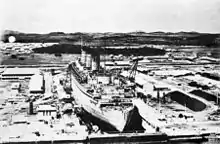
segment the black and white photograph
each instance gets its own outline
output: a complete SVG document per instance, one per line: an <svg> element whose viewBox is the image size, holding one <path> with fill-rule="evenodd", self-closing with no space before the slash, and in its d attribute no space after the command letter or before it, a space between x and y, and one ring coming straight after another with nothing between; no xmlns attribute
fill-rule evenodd
<svg viewBox="0 0 220 144"><path fill-rule="evenodd" d="M220 144L220 0L0 0L0 143L5 144L134 144Z"/></svg>

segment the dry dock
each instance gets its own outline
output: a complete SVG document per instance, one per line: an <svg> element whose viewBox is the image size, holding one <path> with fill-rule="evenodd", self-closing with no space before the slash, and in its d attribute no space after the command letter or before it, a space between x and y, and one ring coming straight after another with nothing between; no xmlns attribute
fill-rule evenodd
<svg viewBox="0 0 220 144"><path fill-rule="evenodd" d="M194 141L198 142L203 141L208 141L209 137L212 133L218 134L219 130L220 122L218 121L204 121L207 111L210 112L216 107L211 103L201 98L197 98L199 100L208 105L209 110L206 109L204 112L193 112L186 108L185 113L193 114L196 120L189 119L185 120L178 117L173 118L168 117L172 115L177 115L178 113L166 108L163 104L152 105L156 103L147 103L142 100L144 99L136 98L132 101L138 108L140 114L144 120L145 123L147 123L146 130L144 133L130 133L100 134L96 133L88 134L83 134L61 135L49 135L37 137L26 136L21 138L0 138L0 143L7 143L5 144L14 143L85 143L90 144L103 143L107 144L112 143L162 143L190 141ZM57 85L57 93L59 98L61 98L63 93L64 93L61 85L59 85L59 77L55 77L48 73L44 73L46 86L45 89L45 97L52 95L53 87L55 85ZM13 108L28 107L26 103L22 103ZM148 76L143 79L152 81L155 83L158 81ZM180 104L177 108L184 109ZM41 103L41 100L35 102L35 104ZM196 99L195 95L190 95L192 97ZM186 93L180 89L182 93ZM74 94L78 94L76 90ZM200 120L197 120L202 117L204 117Z"/></svg>

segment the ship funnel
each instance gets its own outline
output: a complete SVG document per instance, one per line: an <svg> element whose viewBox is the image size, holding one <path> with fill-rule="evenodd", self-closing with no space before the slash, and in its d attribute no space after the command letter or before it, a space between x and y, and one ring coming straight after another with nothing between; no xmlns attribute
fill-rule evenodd
<svg viewBox="0 0 220 144"><path fill-rule="evenodd" d="M92 56L92 70L99 70L100 64L100 54L98 53L93 53Z"/></svg>
<svg viewBox="0 0 220 144"><path fill-rule="evenodd" d="M86 61L86 66L87 68L91 68L92 64L92 55L91 54L87 54Z"/></svg>
<svg viewBox="0 0 220 144"><path fill-rule="evenodd" d="M86 51L83 49L81 49L81 62L83 65L86 64Z"/></svg>

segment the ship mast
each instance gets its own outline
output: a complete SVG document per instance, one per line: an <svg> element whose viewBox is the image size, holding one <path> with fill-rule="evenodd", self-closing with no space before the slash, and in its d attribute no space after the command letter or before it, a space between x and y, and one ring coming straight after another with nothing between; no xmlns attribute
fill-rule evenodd
<svg viewBox="0 0 220 144"><path fill-rule="evenodd" d="M80 38L80 42L81 50L83 45L82 35L81 33Z"/></svg>

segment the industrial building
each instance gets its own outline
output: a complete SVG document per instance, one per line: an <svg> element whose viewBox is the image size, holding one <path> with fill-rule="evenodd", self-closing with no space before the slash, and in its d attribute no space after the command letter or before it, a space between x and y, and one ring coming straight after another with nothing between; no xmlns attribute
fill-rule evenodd
<svg viewBox="0 0 220 144"><path fill-rule="evenodd" d="M19 92L21 85L20 83L12 83L11 88L13 90L18 90Z"/></svg>
<svg viewBox="0 0 220 144"><path fill-rule="evenodd" d="M40 72L39 69L35 68L8 68L2 73L1 78L1 80L16 80L29 79L35 74Z"/></svg>
<svg viewBox="0 0 220 144"><path fill-rule="evenodd" d="M35 94L40 93L44 93L45 91L45 83L44 76L39 74L36 74L32 76L29 83L29 93Z"/></svg>
<svg viewBox="0 0 220 144"><path fill-rule="evenodd" d="M131 67L131 63L128 61L113 61L115 62L111 61L105 61L107 62L102 62L101 65L107 69L118 68L127 68Z"/></svg>
<svg viewBox="0 0 220 144"><path fill-rule="evenodd" d="M37 116L38 120L50 120L53 116L55 119L56 115L56 108L51 106L52 105L39 105L37 108Z"/></svg>

